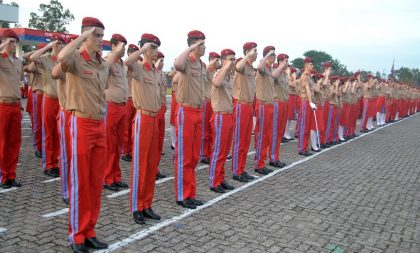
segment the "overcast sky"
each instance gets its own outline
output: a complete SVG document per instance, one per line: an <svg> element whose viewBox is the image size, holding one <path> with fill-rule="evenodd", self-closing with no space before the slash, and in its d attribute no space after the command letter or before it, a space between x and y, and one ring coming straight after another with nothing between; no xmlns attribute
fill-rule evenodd
<svg viewBox="0 0 420 253"><path fill-rule="evenodd" d="M70 33L79 34L82 17L91 16L99 18L105 25L105 39L109 39L113 33L122 33L130 43L136 43L143 33L153 33L161 39L162 43L160 49L165 55L166 69L170 68L175 57L186 48L186 35L190 30L197 29L205 33L207 46L205 62L209 51L220 51L225 48L231 48L236 51L237 56L242 56L242 46L244 42L253 41L258 43L261 58L263 48L268 45L274 45L277 53L286 53L292 58L301 57L304 52L312 49L324 51L338 59L352 71L360 69L389 73L394 57L396 69L402 66L413 68L420 68L420 0L354 0L348 1L326 0L302 0L298 1L262 0L254 1L244 0L240 1L218 0L159 0L141 1L117 0L113 1L83 0L61 0L62 5L74 14L75 19L68 27ZM27 27L30 12L37 11L40 3L48 3L50 0L15 0L20 6L19 20L23 27Z"/></svg>

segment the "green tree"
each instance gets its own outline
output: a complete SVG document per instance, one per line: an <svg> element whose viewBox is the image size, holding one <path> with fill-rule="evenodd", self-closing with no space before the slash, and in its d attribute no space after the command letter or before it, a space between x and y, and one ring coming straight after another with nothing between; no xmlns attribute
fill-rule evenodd
<svg viewBox="0 0 420 253"><path fill-rule="evenodd" d="M402 83L406 83L406 84L419 86L420 84L420 70L418 69L410 69L406 67L401 67L401 68L395 71L395 76L398 81Z"/></svg>
<svg viewBox="0 0 420 253"><path fill-rule="evenodd" d="M304 65L303 58L299 58L301 57L297 58L291 61L292 66L297 69L299 70L304 67Z"/></svg>
<svg viewBox="0 0 420 253"><path fill-rule="evenodd" d="M307 51L303 54L305 57L309 57L313 59L314 63L315 70L319 72L323 71L322 64L323 63L328 61L332 61L334 59L328 53L321 51L314 50L310 50L308 51Z"/></svg>
<svg viewBox="0 0 420 253"><path fill-rule="evenodd" d="M69 22L74 20L74 16L68 9L64 9L61 3L57 0L51 0L49 4L40 4L40 5L38 10L40 14L32 12L30 14L29 27L32 28L53 32L57 32L66 33L68 32L65 26L69 24Z"/></svg>

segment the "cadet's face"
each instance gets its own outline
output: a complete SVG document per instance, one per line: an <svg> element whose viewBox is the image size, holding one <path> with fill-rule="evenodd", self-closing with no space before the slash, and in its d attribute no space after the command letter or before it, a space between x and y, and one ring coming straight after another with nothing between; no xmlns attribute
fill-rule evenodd
<svg viewBox="0 0 420 253"><path fill-rule="evenodd" d="M160 70L162 70L164 65L164 58L160 58L160 60L158 68Z"/></svg>
<svg viewBox="0 0 420 253"><path fill-rule="evenodd" d="M6 47L6 51L9 53L15 52L16 50L17 40L15 38L11 38L10 37L9 42Z"/></svg>
<svg viewBox="0 0 420 253"><path fill-rule="evenodd" d="M156 59L157 57L158 47L154 45L153 45L147 49L145 53L145 55L151 59Z"/></svg>
<svg viewBox="0 0 420 253"><path fill-rule="evenodd" d="M267 60L267 62L270 66L271 65L275 62L275 53L271 55L270 55Z"/></svg>
<svg viewBox="0 0 420 253"><path fill-rule="evenodd" d="M95 31L87 38L86 42L86 46L92 49L96 52L102 51L103 43L104 30L101 28L95 28Z"/></svg>
<svg viewBox="0 0 420 253"><path fill-rule="evenodd" d="M58 53L63 49L65 45L64 42L63 42L60 40L59 39L55 45L54 44L53 50Z"/></svg>
<svg viewBox="0 0 420 253"><path fill-rule="evenodd" d="M221 63L220 59L217 59L215 63L215 68L218 69L221 67Z"/></svg>
<svg viewBox="0 0 420 253"><path fill-rule="evenodd" d="M205 42L201 43L197 48L198 52L198 55L201 56L199 57L204 56L206 47L205 44Z"/></svg>

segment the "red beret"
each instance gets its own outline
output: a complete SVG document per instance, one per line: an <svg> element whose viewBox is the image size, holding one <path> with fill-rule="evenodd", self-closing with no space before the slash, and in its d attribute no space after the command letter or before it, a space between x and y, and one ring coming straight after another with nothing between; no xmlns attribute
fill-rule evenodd
<svg viewBox="0 0 420 253"><path fill-rule="evenodd" d="M313 63L313 62L312 58L308 57L307 56L304 60L304 63Z"/></svg>
<svg viewBox="0 0 420 253"><path fill-rule="evenodd" d="M92 17L84 17L82 21L82 28L87 27L96 27L100 28L105 29L105 28L103 24L99 19Z"/></svg>
<svg viewBox="0 0 420 253"><path fill-rule="evenodd" d="M275 47L273 46L266 46L263 50L263 56L265 56L269 51L274 50L275 50Z"/></svg>
<svg viewBox="0 0 420 253"><path fill-rule="evenodd" d="M126 44L127 44L127 41L125 37L120 34L113 34L111 38L111 40L118 40L116 41L122 42Z"/></svg>
<svg viewBox="0 0 420 253"><path fill-rule="evenodd" d="M288 60L289 58L290 57L286 54L282 53L277 56L277 61L281 61L287 58Z"/></svg>
<svg viewBox="0 0 420 253"><path fill-rule="evenodd" d="M135 51L139 50L139 47L133 44L129 44L128 47L128 49L126 50L131 51Z"/></svg>
<svg viewBox="0 0 420 253"><path fill-rule="evenodd" d="M303 68L302 68L298 71L301 73L303 73L305 69Z"/></svg>
<svg viewBox="0 0 420 253"><path fill-rule="evenodd" d="M322 65L324 69L325 68L332 67L333 66L332 62L328 62L330 61L326 62L325 61Z"/></svg>
<svg viewBox="0 0 420 253"><path fill-rule="evenodd" d="M361 73L362 72L358 71L356 72L355 72L353 76L356 77L360 75Z"/></svg>
<svg viewBox="0 0 420 253"><path fill-rule="evenodd" d="M189 37L187 38L192 38L204 40L206 38L204 34L205 33L200 32L202 31L197 30L193 30L189 32L187 36Z"/></svg>
<svg viewBox="0 0 420 253"><path fill-rule="evenodd" d="M0 36L2 38L14 38L18 41L19 41L19 37L18 36L13 30L9 29L5 29L5 31L4 29Z"/></svg>
<svg viewBox="0 0 420 253"><path fill-rule="evenodd" d="M247 50L257 47L257 43L253 42L246 42L243 46L243 50Z"/></svg>
<svg viewBox="0 0 420 253"><path fill-rule="evenodd" d="M145 33L141 36L141 40L146 42L150 42L154 43L158 46L162 45L161 44L160 39L156 36L152 34Z"/></svg>
<svg viewBox="0 0 420 253"><path fill-rule="evenodd" d="M333 83L334 82L340 78L337 76L331 76L330 79Z"/></svg>
<svg viewBox="0 0 420 253"><path fill-rule="evenodd" d="M164 54L162 52L158 51L157 54L157 59L161 58L165 58Z"/></svg>
<svg viewBox="0 0 420 253"><path fill-rule="evenodd" d="M60 35L62 34L55 33L51 36L51 40L59 40L63 42L64 43L66 43L66 41L64 37L65 36Z"/></svg>
<svg viewBox="0 0 420 253"><path fill-rule="evenodd" d="M313 76L319 79L320 78L325 78L323 77L325 76L320 73L314 73Z"/></svg>
<svg viewBox="0 0 420 253"><path fill-rule="evenodd" d="M46 43L40 43L37 45L37 49L41 49L47 45Z"/></svg>
<svg viewBox="0 0 420 253"><path fill-rule="evenodd" d="M290 69L291 73L293 73L297 72L297 69L292 67Z"/></svg>
<svg viewBox="0 0 420 253"><path fill-rule="evenodd" d="M353 77L349 79L351 80L349 81L353 82L357 80L357 79Z"/></svg>
<svg viewBox="0 0 420 253"><path fill-rule="evenodd" d="M369 74L365 77L370 78L376 78L371 74Z"/></svg>
<svg viewBox="0 0 420 253"><path fill-rule="evenodd" d="M210 58L220 58L220 55L218 53L214 52L210 52L209 55Z"/></svg>
<svg viewBox="0 0 420 253"><path fill-rule="evenodd" d="M278 67L278 63L273 63L273 67L272 65L273 69L276 69Z"/></svg>
<svg viewBox="0 0 420 253"><path fill-rule="evenodd" d="M350 78L348 77L340 77L341 81L344 82L348 81Z"/></svg>
<svg viewBox="0 0 420 253"><path fill-rule="evenodd" d="M233 50L229 49L223 49L221 52L221 57L227 56L230 55L235 55L235 52Z"/></svg>

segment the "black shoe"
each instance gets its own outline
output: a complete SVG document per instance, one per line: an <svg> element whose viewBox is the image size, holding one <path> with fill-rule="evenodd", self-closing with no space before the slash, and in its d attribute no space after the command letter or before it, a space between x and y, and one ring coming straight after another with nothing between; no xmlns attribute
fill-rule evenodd
<svg viewBox="0 0 420 253"><path fill-rule="evenodd" d="M221 187L223 186L220 185L216 187L210 187L210 190L217 193L223 193L227 192Z"/></svg>
<svg viewBox="0 0 420 253"><path fill-rule="evenodd" d="M171 149L174 150L175 150L175 147L171 145Z"/></svg>
<svg viewBox="0 0 420 253"><path fill-rule="evenodd" d="M231 190L235 189L235 187L229 184L225 181L224 180L221 184L221 187L226 190Z"/></svg>
<svg viewBox="0 0 420 253"><path fill-rule="evenodd" d="M231 160L232 159L232 155L229 154L227 157L227 160Z"/></svg>
<svg viewBox="0 0 420 253"><path fill-rule="evenodd" d="M176 204L182 206L182 207L191 209L195 209L198 207L188 199L187 199L183 201L176 201Z"/></svg>
<svg viewBox="0 0 420 253"><path fill-rule="evenodd" d="M321 147L323 149L327 148L328 147L324 144L322 144Z"/></svg>
<svg viewBox="0 0 420 253"><path fill-rule="evenodd" d="M287 143L289 140L287 138L283 137L281 140L281 143Z"/></svg>
<svg viewBox="0 0 420 253"><path fill-rule="evenodd" d="M85 244L83 243L79 244L71 244L71 249L72 249L74 253L89 253L89 251Z"/></svg>
<svg viewBox="0 0 420 253"><path fill-rule="evenodd" d="M332 146L332 143L330 142L325 144L326 148L328 148Z"/></svg>
<svg viewBox="0 0 420 253"><path fill-rule="evenodd" d="M67 205L69 205L69 200L65 198L62 198L63 202Z"/></svg>
<svg viewBox="0 0 420 253"><path fill-rule="evenodd" d="M235 180L240 182L244 182L245 183L250 181L246 178L245 178L243 174L241 175L235 175L232 177L234 181Z"/></svg>
<svg viewBox="0 0 420 253"><path fill-rule="evenodd" d="M130 162L132 161L132 156L130 154L126 154L122 156L121 159L125 161Z"/></svg>
<svg viewBox="0 0 420 253"><path fill-rule="evenodd" d="M53 168L54 172L58 175L59 178L60 176L60 168Z"/></svg>
<svg viewBox="0 0 420 253"><path fill-rule="evenodd" d="M121 181L119 182L115 182L114 185L120 188L128 188L128 184Z"/></svg>
<svg viewBox="0 0 420 253"><path fill-rule="evenodd" d="M6 182L4 183L0 183L0 187L4 189L8 189L12 187Z"/></svg>
<svg viewBox="0 0 420 253"><path fill-rule="evenodd" d="M364 129L359 131L362 133L367 133L369 131L366 129Z"/></svg>
<svg viewBox="0 0 420 253"><path fill-rule="evenodd" d="M302 151L298 153L300 154L298 155L306 156L307 157L312 155L313 154L307 151Z"/></svg>
<svg viewBox="0 0 420 253"><path fill-rule="evenodd" d="M243 177L248 180L252 180L256 178L255 177L250 175L246 172L244 171L242 174Z"/></svg>
<svg viewBox="0 0 420 253"><path fill-rule="evenodd" d="M321 149L319 149L315 150L315 149L311 147L311 150L314 152L321 152Z"/></svg>
<svg viewBox="0 0 420 253"><path fill-rule="evenodd" d="M167 177L165 176L167 175L164 175L159 172L158 172L156 176L156 180L162 179Z"/></svg>
<svg viewBox="0 0 420 253"><path fill-rule="evenodd" d="M189 200L197 206L200 206L204 204L205 203L201 201L194 198L189 198Z"/></svg>
<svg viewBox="0 0 420 253"><path fill-rule="evenodd" d="M107 185L105 184L103 187L106 189L113 191L119 191L119 190L118 186L114 183L113 184Z"/></svg>
<svg viewBox="0 0 420 253"><path fill-rule="evenodd" d="M39 158L42 158L42 152L37 150L36 152L35 150L35 156Z"/></svg>
<svg viewBox="0 0 420 253"><path fill-rule="evenodd" d="M142 212L136 211L133 214L133 218L136 223L141 225L145 224L145 222Z"/></svg>
<svg viewBox="0 0 420 253"><path fill-rule="evenodd" d="M277 168L281 168L284 167L284 164L277 160L277 161L272 162L271 160L269 163L269 165Z"/></svg>
<svg viewBox="0 0 420 253"><path fill-rule="evenodd" d="M11 180L7 180L7 182L6 182L8 186L13 187L20 187L22 186L20 182L18 182L14 179L9 179Z"/></svg>
<svg viewBox="0 0 420 253"><path fill-rule="evenodd" d="M147 208L143 210L142 213L145 218L148 218L156 220L160 220L161 218L160 216L153 212L154 211L150 208Z"/></svg>
<svg viewBox="0 0 420 253"><path fill-rule="evenodd" d="M204 164L210 164L210 159L208 158L203 158L200 162Z"/></svg>
<svg viewBox="0 0 420 253"><path fill-rule="evenodd" d="M85 240L85 244L87 247L100 250L101 249L106 249L108 248L108 244L104 243L105 242L101 242L95 237L91 237L93 238L86 238Z"/></svg>
<svg viewBox="0 0 420 253"><path fill-rule="evenodd" d="M347 142L347 140L345 139L341 140L341 139L338 140L341 142Z"/></svg>
<svg viewBox="0 0 420 253"><path fill-rule="evenodd" d="M44 171L44 174L51 177L55 178L59 177L59 175L55 169L53 168L49 169L48 169Z"/></svg>
<svg viewBox="0 0 420 253"><path fill-rule="evenodd" d="M268 175L270 173L266 168L263 168L259 169L255 169L255 173L256 172L263 175Z"/></svg>

